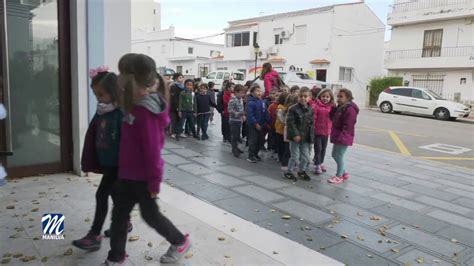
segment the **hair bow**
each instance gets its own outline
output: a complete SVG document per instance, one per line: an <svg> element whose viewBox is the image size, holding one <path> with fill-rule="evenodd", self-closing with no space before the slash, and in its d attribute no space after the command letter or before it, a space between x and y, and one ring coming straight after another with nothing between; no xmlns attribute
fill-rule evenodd
<svg viewBox="0 0 474 266"><path fill-rule="evenodd" d="M89 74L90 78L94 78L97 74L102 72L106 72L110 69L109 68L108 66L100 66L94 69L91 69L89 70Z"/></svg>

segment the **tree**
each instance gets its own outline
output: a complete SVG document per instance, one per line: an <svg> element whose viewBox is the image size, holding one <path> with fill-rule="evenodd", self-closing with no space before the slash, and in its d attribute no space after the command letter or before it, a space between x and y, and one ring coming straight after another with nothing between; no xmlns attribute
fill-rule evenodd
<svg viewBox="0 0 474 266"><path fill-rule="evenodd" d="M370 90L370 102L369 100L370 105L376 105L376 102L380 93L388 87L393 86L402 86L403 82L403 78L402 77L390 76L387 76L383 77L379 77L371 79L369 84Z"/></svg>

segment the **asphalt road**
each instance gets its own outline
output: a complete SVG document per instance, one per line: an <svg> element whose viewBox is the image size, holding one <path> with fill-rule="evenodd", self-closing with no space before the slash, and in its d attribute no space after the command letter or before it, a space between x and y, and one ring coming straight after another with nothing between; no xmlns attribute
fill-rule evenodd
<svg viewBox="0 0 474 266"><path fill-rule="evenodd" d="M399 153L409 156L451 164L467 168L474 169L474 121L463 120L453 121L440 121L430 118L411 115L399 114L384 114L377 110L363 109L360 113L358 119L356 135L356 145L362 145L391 152Z"/></svg>

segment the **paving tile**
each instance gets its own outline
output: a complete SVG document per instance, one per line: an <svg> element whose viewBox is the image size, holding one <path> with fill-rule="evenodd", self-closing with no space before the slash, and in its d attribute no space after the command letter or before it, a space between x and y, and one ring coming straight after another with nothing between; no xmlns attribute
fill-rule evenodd
<svg viewBox="0 0 474 266"><path fill-rule="evenodd" d="M383 217L381 217L373 213L364 210L360 208L357 208L347 204L341 203L340 203L326 207L329 209L339 214L370 226L374 226L381 225L381 224L389 222L389 220ZM378 220L374 219L371 219L371 218L377 216Z"/></svg>
<svg viewBox="0 0 474 266"><path fill-rule="evenodd" d="M394 172L399 174L399 176L405 176L417 178L417 179L428 180L432 179L433 178L429 175L427 175L421 174L415 171L404 169L393 167L395 168L388 169L388 171Z"/></svg>
<svg viewBox="0 0 474 266"><path fill-rule="evenodd" d="M474 221L471 219L467 218L457 215L444 211L440 210L436 210L428 213L426 214L430 216L447 222L456 225L472 230L474 230Z"/></svg>
<svg viewBox="0 0 474 266"><path fill-rule="evenodd" d="M242 218L249 221L253 222L257 222L267 220L277 219L281 219L281 215L276 212L270 212L271 208L263 204L256 201L245 196L239 196L237 197L216 201L215 200L214 204Z"/></svg>
<svg viewBox="0 0 474 266"><path fill-rule="evenodd" d="M381 182L385 184L398 187L404 185L409 184L409 182L403 181L396 178L397 177L389 176L377 175L369 173L361 173L363 174L352 175L351 173L351 178L355 178L359 177L365 179L363 180L367 180L366 182L370 182L368 180L372 180Z"/></svg>
<svg viewBox="0 0 474 266"><path fill-rule="evenodd" d="M412 191L418 194L422 194L435 198L447 201L450 201L455 199L459 197L458 195L429 188L427 188L423 186L415 184L408 184L410 185L405 185L400 188L402 188L407 190Z"/></svg>
<svg viewBox="0 0 474 266"><path fill-rule="evenodd" d="M173 150L173 152L181 156L186 157L195 157L202 156L202 153L199 153L189 149L177 149Z"/></svg>
<svg viewBox="0 0 474 266"><path fill-rule="evenodd" d="M416 210L414 211L420 210L426 207L426 205L424 205L411 201L413 200L408 200L390 195L383 193L379 193L377 194L371 195L371 197L384 201L389 202L394 205L395 205L406 208L412 210Z"/></svg>
<svg viewBox="0 0 474 266"><path fill-rule="evenodd" d="M431 173L430 176L434 179L439 179L448 180L454 182L456 182L461 184L473 186L474 184L474 180L451 175L447 175L442 173Z"/></svg>
<svg viewBox="0 0 474 266"><path fill-rule="evenodd" d="M398 196L403 197L409 197L413 195L413 192L402 189L392 186L388 185L378 182L374 181L366 182L362 182L359 180L355 180L356 183L359 184L363 185L388 193Z"/></svg>
<svg viewBox="0 0 474 266"><path fill-rule="evenodd" d="M181 149L185 147L174 143L170 141L166 141L165 144L164 148L165 147L167 149Z"/></svg>
<svg viewBox="0 0 474 266"><path fill-rule="evenodd" d="M408 209L392 205L386 205L371 209L371 211L379 214L414 226L415 225L419 226L423 230L434 233L448 226L448 224L444 222L430 217L425 215L420 214L414 211L408 210Z"/></svg>
<svg viewBox="0 0 474 266"><path fill-rule="evenodd" d="M436 234L446 238L449 239L455 239L462 243L471 247L474 247L474 238L473 236L474 232L471 230L466 229L458 226L452 225L450 225L450 226L437 232Z"/></svg>
<svg viewBox="0 0 474 266"><path fill-rule="evenodd" d="M187 164L178 166L179 169L183 170L195 175L201 175L214 173L215 171L211 169L195 163L190 163L192 164Z"/></svg>
<svg viewBox="0 0 474 266"><path fill-rule="evenodd" d="M249 176L245 176L239 177L247 181L251 182L269 189L277 189L285 187L291 186L292 184L278 180L275 178L271 178L266 176L260 175L253 175Z"/></svg>
<svg viewBox="0 0 474 266"><path fill-rule="evenodd" d="M448 188L444 190L446 191L457 195L469 198L474 199L474 193L459 189L455 188Z"/></svg>
<svg viewBox="0 0 474 266"><path fill-rule="evenodd" d="M363 194L373 191L373 189L369 188L366 187L368 186L363 186L357 185L353 182L345 182L347 183L337 185L327 184L318 184L318 186L338 186L339 188L351 191L358 193ZM355 177L351 177L351 181L355 179ZM323 183L325 181L324 179Z"/></svg>
<svg viewBox="0 0 474 266"><path fill-rule="evenodd" d="M382 236L378 233L377 234L374 230L370 230L360 226L352 223L348 221L343 220L338 223L326 225L325 228L338 234L341 236L346 236L348 239L353 241L360 245L381 253L385 252L400 245L401 243L397 244L393 242L396 240L386 237ZM380 244L379 240L384 240ZM386 240L391 240L388 244Z"/></svg>
<svg viewBox="0 0 474 266"><path fill-rule="evenodd" d="M407 227L401 225L397 225L397 226L387 229L386 232L397 236L410 242L421 246L425 248L449 257L453 256L454 253L458 253L464 250L463 246L453 243L452 242L435 236L424 232L420 230Z"/></svg>
<svg viewBox="0 0 474 266"><path fill-rule="evenodd" d="M196 184L182 186L183 190L190 192L199 197L210 202L212 202L223 199L235 197L239 196L239 195L229 190L217 185L207 182Z"/></svg>
<svg viewBox="0 0 474 266"><path fill-rule="evenodd" d="M200 156L202 157L193 158L189 158L192 160L196 162L204 165L208 167L213 167L226 165L227 164L221 161L220 161L216 158L205 156Z"/></svg>
<svg viewBox="0 0 474 266"><path fill-rule="evenodd" d="M288 201L284 202L273 204L275 207L287 212L297 219L302 218L314 224L318 224L322 222L328 221L334 218L334 216L330 214L314 208L302 203L294 201Z"/></svg>
<svg viewBox="0 0 474 266"><path fill-rule="evenodd" d="M446 186L448 186L472 192L474 192L474 186L470 185L463 184L458 182L455 182L443 179L437 178L432 180L435 182Z"/></svg>
<svg viewBox="0 0 474 266"><path fill-rule="evenodd" d="M246 176L255 175L255 173L251 172L239 167L233 166L220 166L215 169L226 174L231 175L235 177L241 177Z"/></svg>
<svg viewBox="0 0 474 266"><path fill-rule="evenodd" d="M206 180L195 176L181 170L172 166L167 165L165 168L164 176L164 180L169 182L175 185L181 186L185 185L196 184L204 182L206 182Z"/></svg>
<svg viewBox="0 0 474 266"><path fill-rule="evenodd" d="M190 161L180 156L172 154L168 155L163 155L162 157L165 162L171 165L175 165L190 163Z"/></svg>
<svg viewBox="0 0 474 266"><path fill-rule="evenodd" d="M247 185L245 186L237 187L233 188L233 190L263 202L268 202L283 199L284 197L278 194L262 188L254 185Z"/></svg>
<svg viewBox="0 0 474 266"><path fill-rule="evenodd" d="M328 197L321 195L320 195L309 190L308 190L294 186L286 188L284 188L278 191L289 196L314 205L319 206L324 206L334 202L334 200L333 200Z"/></svg>
<svg viewBox="0 0 474 266"><path fill-rule="evenodd" d="M218 172L213 173L208 175L204 175L203 178L213 183L219 184L224 186L229 187L246 184L247 182L241 180L237 178L232 177Z"/></svg>
<svg viewBox="0 0 474 266"><path fill-rule="evenodd" d="M431 265L448 266L453 265L453 264L434 256L417 249L413 249L397 257L396 260L404 264L416 265L420 264L415 260L419 258L419 257L423 257L424 261L423 265Z"/></svg>
<svg viewBox="0 0 474 266"><path fill-rule="evenodd" d="M406 181L410 183L415 184L421 185L426 187L435 189L443 187L441 184L435 183L434 182L430 180L430 181L421 180L416 178L404 176L397 179L401 180Z"/></svg>
<svg viewBox="0 0 474 266"><path fill-rule="evenodd" d="M466 215L470 213L473 209L463 207L452 203L440 200L425 196L421 196L414 199L418 201L439 208Z"/></svg>
<svg viewBox="0 0 474 266"><path fill-rule="evenodd" d="M321 251L318 251L321 253L337 260L347 265L365 266L370 265L378 265L389 266L398 265L400 264L390 260L382 257L370 251L352 243L346 241ZM369 253L371 257L367 257Z"/></svg>
<svg viewBox="0 0 474 266"><path fill-rule="evenodd" d="M464 196L453 201L453 203L459 204L459 205L473 209L474 209L474 199L466 198Z"/></svg>

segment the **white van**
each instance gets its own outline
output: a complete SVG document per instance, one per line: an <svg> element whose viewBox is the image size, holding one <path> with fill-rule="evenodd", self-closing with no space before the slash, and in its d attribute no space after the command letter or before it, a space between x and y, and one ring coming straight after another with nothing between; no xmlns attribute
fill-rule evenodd
<svg viewBox="0 0 474 266"><path fill-rule="evenodd" d="M219 89L220 90L222 86L224 80L229 80L235 84L240 84L244 85L245 83L245 74L241 72L237 72L229 71L221 70L223 71L216 71L210 72L207 76L202 78L202 82L206 83L210 82L214 82L215 84L215 89Z"/></svg>

